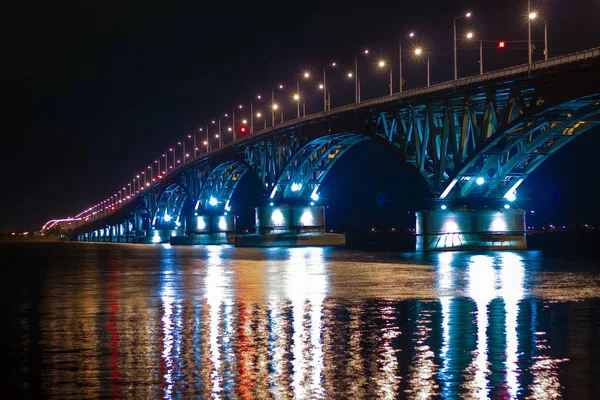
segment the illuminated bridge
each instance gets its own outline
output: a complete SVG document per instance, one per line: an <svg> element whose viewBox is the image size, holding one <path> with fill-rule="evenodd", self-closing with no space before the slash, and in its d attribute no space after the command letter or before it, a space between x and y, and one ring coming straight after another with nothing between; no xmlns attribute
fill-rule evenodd
<svg viewBox="0 0 600 400"><path fill-rule="evenodd" d="M377 140L390 146L402 160L414 167L428 184L435 206L416 212L417 250L473 248L525 248L525 213L514 203L519 185L548 157L581 134L600 124L600 47L545 60L451 81L384 97L360 102L292 120L246 135L187 161L127 196L120 192L78 215L86 222L76 230L77 240L152 243L169 241L173 244L232 243L243 246L344 244L344 236L325 233L324 205L319 201L320 186L331 167L350 148L368 140ZM243 174L254 174L263 187L265 203L256 205L256 233L235 236L234 220L229 203Z"/></svg>

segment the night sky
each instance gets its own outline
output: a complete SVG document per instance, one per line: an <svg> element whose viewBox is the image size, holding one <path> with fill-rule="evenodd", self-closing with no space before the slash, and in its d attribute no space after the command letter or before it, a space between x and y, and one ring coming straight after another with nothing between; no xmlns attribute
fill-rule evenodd
<svg viewBox="0 0 600 400"><path fill-rule="evenodd" d="M111 195L182 137L238 104L247 104L254 94L268 94L278 83L295 87L295 77L306 67L318 75L324 65L336 61L340 67L328 73L328 85L332 91L332 108L353 101L353 85L345 79L345 72L353 68L353 55L368 47L374 56L397 60L397 37L415 29L418 43L431 54L431 83L452 78L452 18L470 10L475 14L471 21L459 20L459 35L471 27L478 37L491 41L483 53L486 71L528 61L524 43L502 51L495 48L495 40L527 40L526 0L452 2L365 1L360 9L352 2L189 2L129 2L34 1L3 4L1 15L0 87L2 139L0 163L1 188L0 205L0 228L31 228L51 218L73 215ZM351 149L333 168L321 191L330 206L328 223L337 227L384 225L401 219L427 191L406 165L389 150L374 142ZM537 170L519 189L519 196L527 202L524 206L540 210L536 216L541 222L600 222L598 182L600 131L591 131L561 150ZM532 3L548 21L549 56L600 46L600 2L593 0L546 0ZM362 99L387 94L387 75L378 72L366 57L361 62ZM459 43L459 77L478 73L478 44ZM406 57L404 67L405 89L425 85L425 63ZM322 109L322 96L314 82L302 90L307 97L307 114ZM533 34L540 51L543 47L543 25L536 25ZM288 116L295 114L295 106L290 102L284 107ZM237 192L234 203L242 204L245 196ZM243 213L258 204L249 204L238 212Z"/></svg>

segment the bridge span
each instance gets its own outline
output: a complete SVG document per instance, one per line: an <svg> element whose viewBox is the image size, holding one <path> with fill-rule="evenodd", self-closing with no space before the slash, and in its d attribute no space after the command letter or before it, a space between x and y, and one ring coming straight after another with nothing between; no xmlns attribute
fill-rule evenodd
<svg viewBox="0 0 600 400"><path fill-rule="evenodd" d="M319 200L319 189L331 167L350 148L367 140L377 140L391 147L402 160L414 167L426 182L432 194L430 206L416 213L417 250L461 249L466 248L525 248L525 212L518 207L517 188L548 157L577 137L600 124L600 47L536 62L446 82L341 107L295 119L246 135L168 169L134 191L120 192L75 216L85 221L76 230L76 240L176 244L231 243L242 246L343 245L344 236L325 233L325 207ZM236 235L234 213L230 206L230 200L241 178L250 172L261 184L265 201L256 205L256 232L248 235Z"/></svg>

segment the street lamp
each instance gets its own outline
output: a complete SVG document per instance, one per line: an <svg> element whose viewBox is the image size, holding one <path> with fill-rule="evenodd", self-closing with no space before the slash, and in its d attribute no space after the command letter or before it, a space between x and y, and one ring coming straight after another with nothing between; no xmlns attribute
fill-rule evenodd
<svg viewBox="0 0 600 400"><path fill-rule="evenodd" d="M354 59L355 69L354 73L355 87L355 103L359 103L360 101L360 82L358 72L358 61L357 57L362 54L367 55L369 54L369 50L364 50L363 52L355 54ZM350 73L349 76L351 78Z"/></svg>
<svg viewBox="0 0 600 400"><path fill-rule="evenodd" d="M173 148L169 148L169 151L173 153L173 165L170 166L171 169L175 169L176 163L176 156L175 152Z"/></svg>
<svg viewBox="0 0 600 400"><path fill-rule="evenodd" d="M431 86L430 85L430 59L428 54L426 59L427 69L427 87ZM419 56L419 57L423 55L423 50L420 48L416 48L415 51L415 55Z"/></svg>
<svg viewBox="0 0 600 400"><path fill-rule="evenodd" d="M334 67L336 66L336 62L326 65L323 69L323 85L322 83L323 89L324 107L324 111L328 111L328 107L330 110L330 101L328 101L328 97L326 81L326 69L329 67Z"/></svg>
<svg viewBox="0 0 600 400"><path fill-rule="evenodd" d="M250 134L254 133L254 115L253 102L254 98L252 98L250 102ZM261 95L257 95L256 98L256 99L260 100L262 99ZM266 128L266 119L265 121L265 130Z"/></svg>
<svg viewBox="0 0 600 400"><path fill-rule="evenodd" d="M277 108L274 99L274 93L275 89L283 89L283 85L279 84L278 87L274 88L272 88L272 98L271 96L272 113L271 126L274 126L274 119L275 111Z"/></svg>
<svg viewBox="0 0 600 400"><path fill-rule="evenodd" d="M300 116L300 106L299 108L300 102L300 98L299 94L294 94L293 98L297 103L297 117L299 120Z"/></svg>
<svg viewBox="0 0 600 400"><path fill-rule="evenodd" d="M298 117L299 119L300 97L301 94L300 89L300 79L303 78L307 80L310 79L310 73L306 71L302 74L302 77L297 77L296 82L297 80L297 94L299 98L294 100L298 100L297 108L298 110ZM303 107L303 116L305 116L305 102L303 99L302 103Z"/></svg>
<svg viewBox="0 0 600 400"><path fill-rule="evenodd" d="M217 135L219 146L220 148L223 144L223 136L221 130L221 118L225 117L226 119L228 116L228 114L226 113L218 117L218 131Z"/></svg>
<svg viewBox="0 0 600 400"><path fill-rule="evenodd" d="M416 35L415 34L414 32L411 32L407 35L399 38L399 69L400 93L404 92L403 91L403 84L402 65L402 39L408 38L412 38Z"/></svg>
<svg viewBox="0 0 600 400"><path fill-rule="evenodd" d="M541 19L537 13L538 12L532 11L530 11L529 16L529 63L533 62L532 61L532 56L531 33L531 21L536 19L540 19L544 22L544 60L548 60L548 52L547 29L547 23L546 19Z"/></svg>
<svg viewBox="0 0 600 400"><path fill-rule="evenodd" d="M182 142L178 142L178 145L182 146L182 151L183 165L185 165L186 152L185 151L185 137L184 140Z"/></svg>
<svg viewBox="0 0 600 400"><path fill-rule="evenodd" d="M389 72L389 86L390 96L392 96L393 87L392 86L392 70L390 65ZM380 68L385 68L386 64L385 61L381 60L380 60L378 64Z"/></svg>
<svg viewBox="0 0 600 400"><path fill-rule="evenodd" d="M267 123L266 118L265 119L261 112L257 112L256 114L256 118L260 119L261 118L263 119L264 123L264 129L268 128L267 127Z"/></svg>
<svg viewBox="0 0 600 400"><path fill-rule="evenodd" d="M468 12L464 15L458 16L453 19L454 34L454 80L458 79L457 78L457 49L456 28L456 20L462 18L469 18L473 15L472 14L471 12Z"/></svg>

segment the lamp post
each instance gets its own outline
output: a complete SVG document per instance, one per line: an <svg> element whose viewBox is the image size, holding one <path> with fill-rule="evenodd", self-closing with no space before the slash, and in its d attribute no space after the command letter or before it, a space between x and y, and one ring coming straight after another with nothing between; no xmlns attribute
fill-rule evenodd
<svg viewBox="0 0 600 400"><path fill-rule="evenodd" d="M210 151L210 146L209 129L209 124L206 124L206 152ZM213 124L216 122L212 121Z"/></svg>
<svg viewBox="0 0 600 400"><path fill-rule="evenodd" d="M547 29L547 21L544 19L539 18L539 15L534 11L530 11L529 16L529 63L533 62L532 61L531 34L531 21L537 19L541 19L544 23L544 60L548 60L548 52Z"/></svg>
<svg viewBox="0 0 600 400"><path fill-rule="evenodd" d="M253 103L254 97L250 102L250 134L254 133L254 112ZM261 95L257 95L256 98L257 99L259 100L262 99ZM266 120L265 122L265 130L266 128Z"/></svg>
<svg viewBox="0 0 600 400"><path fill-rule="evenodd" d="M300 88L300 81L301 77L297 77L296 81L297 83L297 94L299 98L298 101L297 105L298 113L298 117L299 119L300 99L301 95ZM305 79L309 79L310 77L310 73L308 72L304 72L301 76ZM303 113L302 113L304 117L305 115L305 102L306 101L302 100Z"/></svg>
<svg viewBox="0 0 600 400"><path fill-rule="evenodd" d="M235 126L235 107L232 112L232 131L233 133L232 136L234 142L237 138L237 136ZM242 105L238 105L237 109L242 109L243 107Z"/></svg>
<svg viewBox="0 0 600 400"><path fill-rule="evenodd" d="M268 128L267 127L267 123L266 119L262 113L261 112L257 112L256 114L256 118L260 119L261 118L263 119L264 123L264 129Z"/></svg>
<svg viewBox="0 0 600 400"><path fill-rule="evenodd" d="M415 36L415 32L410 32L408 35L400 37L399 40L399 81L400 81L399 85L400 89L400 93L404 92L403 91L403 85L402 64L402 40L406 38L411 38Z"/></svg>
<svg viewBox="0 0 600 400"><path fill-rule="evenodd" d="M483 73L483 48L482 44L483 42L481 39L479 42L479 54L480 58L479 63L480 75L484 74Z"/></svg>
<svg viewBox="0 0 600 400"><path fill-rule="evenodd" d="M173 153L173 163L170 168L173 169L175 169L176 165L176 157L175 152L173 148L169 148L169 151Z"/></svg>
<svg viewBox="0 0 600 400"><path fill-rule="evenodd" d="M462 18L469 18L473 15L472 14L471 12L468 12L464 15L458 16L453 19L454 34L454 80L457 80L457 48L456 29L456 20Z"/></svg>
<svg viewBox="0 0 600 400"><path fill-rule="evenodd" d="M430 85L430 58L428 54L426 59L427 75L427 87L431 86ZM421 48L416 48L415 51L415 55L420 56L424 55L423 54L423 52Z"/></svg>
<svg viewBox="0 0 600 400"><path fill-rule="evenodd" d="M183 161L182 165L185 165L186 152L185 151L185 137L184 140L180 142L176 143L180 146L182 146L182 157ZM176 161L179 163L179 160Z"/></svg>
<svg viewBox="0 0 600 400"><path fill-rule="evenodd" d="M274 99L274 93L275 89L283 89L283 85L279 84L278 87L274 88L273 87L271 91L272 93L271 101L272 117L271 122L271 126L274 126L274 117L275 111L277 108Z"/></svg>
<svg viewBox="0 0 600 400"><path fill-rule="evenodd" d="M358 61L357 57L363 54L367 55L369 54L369 50L365 50L361 53L359 53L355 54L354 59L355 69L354 73L355 85L355 103L360 103L360 82L358 72Z"/></svg>
<svg viewBox="0 0 600 400"><path fill-rule="evenodd" d="M324 107L324 111L328 111L328 107L330 110L330 105L328 101L327 89L326 80L326 69L329 67L335 67L336 63L334 62L325 66L323 69L323 91Z"/></svg>
<svg viewBox="0 0 600 400"><path fill-rule="evenodd" d="M153 175L153 171L152 164L151 165L147 167L150 171L150 175L149 180L150 183L154 181Z"/></svg>
<svg viewBox="0 0 600 400"><path fill-rule="evenodd" d="M218 139L218 144L220 148L223 144L223 138L221 128L221 118L226 117L228 117L228 114L224 114L218 117L218 131L217 135Z"/></svg>
<svg viewBox="0 0 600 400"><path fill-rule="evenodd" d="M392 95L393 88L392 85L392 70L390 65L389 72L389 93L391 97ZM386 64L385 61L382 60L378 62L379 67L384 68Z"/></svg>
<svg viewBox="0 0 600 400"><path fill-rule="evenodd" d="M297 104L297 119L301 118L300 117L300 98L299 94L295 94L293 97Z"/></svg>

